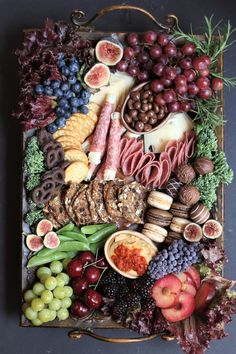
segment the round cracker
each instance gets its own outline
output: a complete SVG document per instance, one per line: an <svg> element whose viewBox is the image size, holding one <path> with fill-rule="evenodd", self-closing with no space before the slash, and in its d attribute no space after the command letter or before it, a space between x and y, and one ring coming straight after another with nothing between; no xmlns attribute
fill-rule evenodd
<svg viewBox="0 0 236 354"><path fill-rule="evenodd" d="M86 154L82 151L78 149L66 149L65 152L65 160L71 161L72 162L77 161L81 161L87 164L88 164L88 159Z"/></svg>
<svg viewBox="0 0 236 354"><path fill-rule="evenodd" d="M89 102L88 106L87 107L94 112L98 115L100 113L101 109L101 105L100 105L95 102Z"/></svg>
<svg viewBox="0 0 236 354"><path fill-rule="evenodd" d="M65 170L65 183L78 183L82 182L87 175L88 171L88 165L85 163L81 161L74 161L76 162L72 162Z"/></svg>
<svg viewBox="0 0 236 354"><path fill-rule="evenodd" d="M74 144L77 144L79 142L80 144L80 141L79 141L77 136L73 135L66 134L68 135L64 135L57 138L56 140L62 144L63 146L63 142L70 142Z"/></svg>
<svg viewBox="0 0 236 354"><path fill-rule="evenodd" d="M70 142L62 142L61 144L64 150L69 149L77 149L83 151L83 149L81 143L79 142L75 144Z"/></svg>

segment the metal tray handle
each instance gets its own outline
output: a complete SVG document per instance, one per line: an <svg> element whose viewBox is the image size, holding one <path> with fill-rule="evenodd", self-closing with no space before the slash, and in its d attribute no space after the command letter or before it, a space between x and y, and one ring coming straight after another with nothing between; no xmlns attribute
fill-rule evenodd
<svg viewBox="0 0 236 354"><path fill-rule="evenodd" d="M129 5L119 4L121 5L115 5L109 6L104 8L99 11L87 21L85 19L85 13L82 11L78 9L74 10L71 15L71 20L74 25L80 28L79 29L79 30L86 31L91 31L95 28L91 27L91 25L100 18L109 13L114 11L121 10L133 10L138 11L144 14L158 27L169 32L171 32L178 24L178 19L176 15L172 14L168 14L165 18L166 25L165 25L160 22L149 12L143 8L135 6Z"/></svg>
<svg viewBox="0 0 236 354"><path fill-rule="evenodd" d="M81 335L86 335L101 341L119 344L130 343L134 343L147 341L152 340L158 337L159 337L164 340L169 341L176 339L172 336L168 335L153 334L153 335L139 337L131 338L120 338L108 337L100 335L95 333L90 330L84 329L78 329L76 330L70 331L68 334L69 338L73 340L78 340L83 336Z"/></svg>

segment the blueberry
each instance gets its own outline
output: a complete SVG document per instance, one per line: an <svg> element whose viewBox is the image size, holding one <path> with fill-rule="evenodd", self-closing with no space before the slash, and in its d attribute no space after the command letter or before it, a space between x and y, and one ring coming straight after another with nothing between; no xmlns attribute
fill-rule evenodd
<svg viewBox="0 0 236 354"><path fill-rule="evenodd" d="M64 93L64 97L67 99L69 99L76 96L75 95L71 90L68 90L68 91Z"/></svg>
<svg viewBox="0 0 236 354"><path fill-rule="evenodd" d="M61 118L57 118L55 122L56 122L58 128L62 128L65 127L66 123L66 121L65 117L59 117Z"/></svg>
<svg viewBox="0 0 236 354"><path fill-rule="evenodd" d="M75 84L77 82L77 78L74 76L69 76L68 78L68 82L71 84Z"/></svg>
<svg viewBox="0 0 236 354"><path fill-rule="evenodd" d="M52 134L56 132L58 128L56 124L54 123L52 123L48 125L47 128L48 132L50 132Z"/></svg>
<svg viewBox="0 0 236 354"><path fill-rule="evenodd" d="M88 114L89 110L87 106L83 105L79 107L79 111L84 114Z"/></svg>
<svg viewBox="0 0 236 354"><path fill-rule="evenodd" d="M83 99L83 105L87 105L89 103L89 99Z"/></svg>
<svg viewBox="0 0 236 354"><path fill-rule="evenodd" d="M79 83L75 83L77 84L72 85L72 91L76 93L80 92L82 88L81 84Z"/></svg>
<svg viewBox="0 0 236 354"><path fill-rule="evenodd" d="M177 265L177 261L175 259L173 262L174 267L175 266Z"/></svg>
<svg viewBox="0 0 236 354"><path fill-rule="evenodd" d="M62 108L65 108L68 104L68 100L67 99L63 97L63 98L60 99L58 103L58 106Z"/></svg>
<svg viewBox="0 0 236 354"><path fill-rule="evenodd" d="M57 90L56 88L53 92L53 96L54 94L57 98L61 98L63 96L63 92L59 87Z"/></svg>
<svg viewBox="0 0 236 354"><path fill-rule="evenodd" d="M64 116L65 112L65 110L64 109L60 107L56 107L56 109L55 110L57 115L60 116Z"/></svg>
<svg viewBox="0 0 236 354"><path fill-rule="evenodd" d="M48 96L52 96L53 95L53 91L52 88L48 87L47 85L44 89L44 94Z"/></svg>
<svg viewBox="0 0 236 354"><path fill-rule="evenodd" d="M73 56L70 60L70 63L74 63L78 65L79 63L77 59Z"/></svg>
<svg viewBox="0 0 236 354"><path fill-rule="evenodd" d="M66 64L64 60L58 60L57 62L57 66L62 69L63 68L67 65Z"/></svg>
<svg viewBox="0 0 236 354"><path fill-rule="evenodd" d="M91 94L89 91L85 90L84 89L81 93L81 98L86 99L86 100L90 98Z"/></svg>
<svg viewBox="0 0 236 354"><path fill-rule="evenodd" d="M63 66L61 70L61 71L63 75L68 76L70 75L70 71L69 68L68 68L65 66Z"/></svg>
<svg viewBox="0 0 236 354"><path fill-rule="evenodd" d="M58 80L53 80L51 84L51 87L54 89L58 89L60 86L61 82Z"/></svg>
<svg viewBox="0 0 236 354"><path fill-rule="evenodd" d="M74 97L70 99L70 103L72 107L77 107L81 105L82 101L83 100L75 97Z"/></svg>
<svg viewBox="0 0 236 354"><path fill-rule="evenodd" d="M76 107L71 107L70 111L71 111L72 114L78 112L78 108Z"/></svg>
<svg viewBox="0 0 236 354"><path fill-rule="evenodd" d="M65 57L64 53L60 52L59 54L58 52L57 59L58 60L63 60Z"/></svg>
<svg viewBox="0 0 236 354"><path fill-rule="evenodd" d="M75 73L78 72L79 68L79 65L74 62L72 62L71 64L70 62L69 69L71 73Z"/></svg>
<svg viewBox="0 0 236 354"><path fill-rule="evenodd" d="M51 81L49 79L45 79L47 80L44 80L43 85L46 86L50 86L51 85Z"/></svg>
<svg viewBox="0 0 236 354"><path fill-rule="evenodd" d="M44 91L44 89L42 85L39 84L35 86L34 90L36 94L42 94Z"/></svg>
<svg viewBox="0 0 236 354"><path fill-rule="evenodd" d="M66 112L64 116L66 120L67 119L70 118L71 114L70 112Z"/></svg>
<svg viewBox="0 0 236 354"><path fill-rule="evenodd" d="M68 91L70 89L70 85L66 82L61 85L61 90L64 91Z"/></svg>

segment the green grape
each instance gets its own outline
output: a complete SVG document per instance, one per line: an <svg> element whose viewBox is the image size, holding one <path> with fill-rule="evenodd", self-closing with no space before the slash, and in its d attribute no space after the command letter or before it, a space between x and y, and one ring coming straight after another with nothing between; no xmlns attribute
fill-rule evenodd
<svg viewBox="0 0 236 354"><path fill-rule="evenodd" d="M54 310L50 310L51 312L51 321L55 320L57 316L57 312Z"/></svg>
<svg viewBox="0 0 236 354"><path fill-rule="evenodd" d="M42 274L40 277L40 282L44 284L45 284L45 280L46 281L49 276L50 278L50 275L48 274Z"/></svg>
<svg viewBox="0 0 236 354"><path fill-rule="evenodd" d="M24 294L24 300L28 303L30 303L33 299L37 297L32 290L33 289L28 289L30 290L26 290Z"/></svg>
<svg viewBox="0 0 236 354"><path fill-rule="evenodd" d="M30 303L23 303L22 306L22 312L25 313L26 309L31 306L28 304Z"/></svg>
<svg viewBox="0 0 236 354"><path fill-rule="evenodd" d="M28 320L32 320L31 321L36 319L37 317L37 312L35 311L30 307L29 307L27 308L26 308L25 312L25 316Z"/></svg>
<svg viewBox="0 0 236 354"><path fill-rule="evenodd" d="M57 274L61 272L62 272L63 268L63 266L62 262L58 261L53 261L52 263L51 261L50 268L52 272L53 273Z"/></svg>
<svg viewBox="0 0 236 354"><path fill-rule="evenodd" d="M69 258L65 258L62 262L63 266L63 268L66 272L67 268L68 263L73 259Z"/></svg>
<svg viewBox="0 0 236 354"><path fill-rule="evenodd" d="M66 320L69 316L69 311L67 309L63 308L61 308L61 309L57 311L57 316L59 320Z"/></svg>
<svg viewBox="0 0 236 354"><path fill-rule="evenodd" d="M73 295L73 291L72 287L68 286L65 286L64 288L65 296L67 297L71 297Z"/></svg>
<svg viewBox="0 0 236 354"><path fill-rule="evenodd" d="M45 309L41 310L39 313L38 311L38 316L39 320L43 322L47 322L51 321L51 311L48 309Z"/></svg>
<svg viewBox="0 0 236 354"><path fill-rule="evenodd" d="M44 290L41 295L41 300L42 300L44 304L48 304L51 303L52 299L53 301L53 293L49 290Z"/></svg>
<svg viewBox="0 0 236 354"><path fill-rule="evenodd" d="M64 308L69 308L71 306L72 302L73 301L69 298L71 297L65 297L65 298L61 300L61 307Z"/></svg>
<svg viewBox="0 0 236 354"><path fill-rule="evenodd" d="M36 274L39 279L41 279L42 274L43 275L47 275L45 274L50 275L51 275L51 271L50 268L46 267L41 267L37 270Z"/></svg>
<svg viewBox="0 0 236 354"><path fill-rule="evenodd" d="M49 304L49 308L50 310L54 310L56 311L60 309L61 307L61 300L54 298L53 299Z"/></svg>
<svg viewBox="0 0 236 354"><path fill-rule="evenodd" d="M40 326L43 322L38 318L34 319L36 320L32 320L32 324L35 326Z"/></svg>
<svg viewBox="0 0 236 354"><path fill-rule="evenodd" d="M31 303L31 306L33 310L37 312L42 310L44 307L44 302L39 298L35 298L37 299L33 299Z"/></svg>
<svg viewBox="0 0 236 354"><path fill-rule="evenodd" d="M65 292L63 287L60 286L56 287L53 291L54 297L61 300L62 299L65 297Z"/></svg>
<svg viewBox="0 0 236 354"><path fill-rule="evenodd" d="M58 286L62 286L66 285L68 284L70 280L69 276L65 273L61 272L63 273L58 274L56 277L58 284ZM62 284L63 282L63 285Z"/></svg>
<svg viewBox="0 0 236 354"><path fill-rule="evenodd" d="M57 281L55 277L51 276L50 276L46 279L45 284L45 288L49 290L51 290L55 289L57 285Z"/></svg>
<svg viewBox="0 0 236 354"><path fill-rule="evenodd" d="M36 282L38 283L35 283L32 290L33 290L34 294L40 296L41 294L45 289L44 285L42 283Z"/></svg>

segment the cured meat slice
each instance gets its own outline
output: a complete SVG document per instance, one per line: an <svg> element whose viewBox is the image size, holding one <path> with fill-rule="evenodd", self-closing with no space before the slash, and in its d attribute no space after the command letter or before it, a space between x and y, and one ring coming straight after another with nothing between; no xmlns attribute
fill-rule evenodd
<svg viewBox="0 0 236 354"><path fill-rule="evenodd" d="M138 170L142 160L143 154L140 150L139 152L134 153L126 158L125 162L122 165L122 170L125 176L134 176L137 171Z"/></svg>
<svg viewBox="0 0 236 354"><path fill-rule="evenodd" d="M188 131L187 137L187 141L185 154L188 159L189 159L193 156L194 152L196 139L196 135L195 135L194 131L190 131L189 133Z"/></svg>
<svg viewBox="0 0 236 354"><path fill-rule="evenodd" d="M169 179L171 174L171 162L169 156L166 152L162 152L159 159L162 166L162 171L160 179L160 188L163 188Z"/></svg>
<svg viewBox="0 0 236 354"><path fill-rule="evenodd" d="M148 177L147 177L149 169L149 167L148 169L149 164L153 162L155 158L155 156L154 154L150 152L151 153L144 154L142 159L140 163L141 166L139 170L136 174L135 177L137 180L138 181L142 183L146 183L145 182Z"/></svg>
<svg viewBox="0 0 236 354"><path fill-rule="evenodd" d="M143 153L143 141L136 141L138 140L134 138L132 139L123 138L122 140L125 139L126 141L125 145L124 146L121 142L121 147L120 162L121 167L125 162L128 157L133 154L139 152Z"/></svg>

